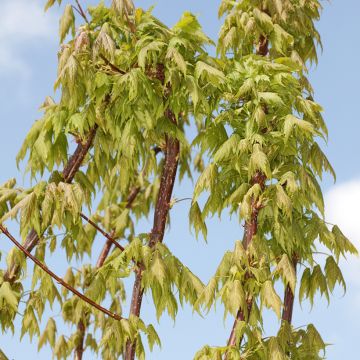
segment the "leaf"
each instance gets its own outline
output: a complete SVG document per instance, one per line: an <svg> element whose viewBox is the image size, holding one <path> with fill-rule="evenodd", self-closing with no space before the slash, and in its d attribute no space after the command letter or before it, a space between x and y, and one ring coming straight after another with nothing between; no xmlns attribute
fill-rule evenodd
<svg viewBox="0 0 360 360"><path fill-rule="evenodd" d="M193 197L193 202L195 202L200 194L205 190L211 190L214 185L215 182L217 177L217 169L216 165L213 163L207 166L200 176L195 186Z"/></svg>
<svg viewBox="0 0 360 360"><path fill-rule="evenodd" d="M337 283L343 286L344 292L346 291L346 284L341 271L333 256L329 256L326 261L325 270L326 278L328 287L331 292L333 291L336 284Z"/></svg>
<svg viewBox="0 0 360 360"><path fill-rule="evenodd" d="M147 337L149 344L150 351L152 351L155 343L156 344L160 347L161 347L161 341L157 333L152 325L151 324L147 327L146 331L147 333Z"/></svg>
<svg viewBox="0 0 360 360"><path fill-rule="evenodd" d="M272 337L269 341L269 360L286 360L287 358L287 357L280 346L278 339L274 337Z"/></svg>
<svg viewBox="0 0 360 360"><path fill-rule="evenodd" d="M290 114L285 117L284 125L284 129L285 139L288 140L294 127L296 126L297 127L305 133L313 134L315 131L313 125L307 121L298 118L291 114Z"/></svg>
<svg viewBox="0 0 360 360"><path fill-rule="evenodd" d="M198 61L196 64L195 71L195 77L198 81L200 78L204 80L208 80L212 85L217 86L224 83L225 81L225 76L223 72L202 61Z"/></svg>
<svg viewBox="0 0 360 360"><path fill-rule="evenodd" d="M296 277L296 273L294 267L287 254L283 254L281 259L277 265L275 271L275 272L280 273L285 280L286 285L289 285L291 289L293 294L295 293Z"/></svg>
<svg viewBox="0 0 360 360"><path fill-rule="evenodd" d="M281 314L280 315L281 310L281 300L280 298L275 291L271 280L268 280L262 285L261 290L261 298L262 302L266 307L271 308L274 310L280 320Z"/></svg>
<svg viewBox="0 0 360 360"><path fill-rule="evenodd" d="M132 0L112 0L112 6L118 14L122 15L126 14L127 15L131 15L134 13L135 9L135 8L134 4Z"/></svg>
<svg viewBox="0 0 360 360"><path fill-rule="evenodd" d="M43 334L40 336L38 344L38 351L48 342L53 349L55 345L55 338L57 330L56 328L56 324L53 318L50 317L44 330Z"/></svg>
<svg viewBox="0 0 360 360"><path fill-rule="evenodd" d="M110 30L110 26L108 23L104 23L95 41L94 46L94 54L97 55L97 53L101 52L102 53L107 57L109 61L114 61L115 52L116 46L114 41L110 35L109 36Z"/></svg>
<svg viewBox="0 0 360 360"><path fill-rule="evenodd" d="M338 249L344 256L346 252L347 253L358 255L358 251L356 248L348 238L341 232L340 228L336 225L332 227L332 233L334 234L337 247L337 251ZM0 222L1 224L1 219Z"/></svg>
<svg viewBox="0 0 360 360"><path fill-rule="evenodd" d="M166 268L163 260L158 252L155 252L153 262L152 260L151 271L152 275L158 280L161 285L164 285L164 282L166 278Z"/></svg>
<svg viewBox="0 0 360 360"><path fill-rule="evenodd" d="M241 140L241 137L237 134L232 134L220 147L216 152L214 155L214 162L218 163L223 160L226 159L233 158L233 157L236 152L238 147Z"/></svg>
<svg viewBox="0 0 360 360"><path fill-rule="evenodd" d="M288 195L286 193L283 187L279 184L277 184L276 187L276 203L279 208L284 211L284 212L289 219L291 218L292 214L292 202Z"/></svg>
<svg viewBox="0 0 360 360"><path fill-rule="evenodd" d="M261 149L260 145L259 144L255 144L253 148L253 152L251 155L249 163L249 178L251 178L256 172L260 170L261 171L265 174L267 178L271 178L272 174L269 161L266 155Z"/></svg>
<svg viewBox="0 0 360 360"><path fill-rule="evenodd" d="M316 265L313 270L310 280L309 294L309 298L312 305L313 303L314 297L316 293L317 290L319 290L321 295L325 294L325 296L329 303L329 296L327 282L326 278L323 273L321 269L320 265Z"/></svg>
<svg viewBox="0 0 360 360"><path fill-rule="evenodd" d="M276 93L272 92L258 92L258 95L259 99L270 105L279 107L284 105L283 101L280 96Z"/></svg>
<svg viewBox="0 0 360 360"><path fill-rule="evenodd" d="M33 193L31 193L27 195L21 200L8 212L0 219L0 224L4 223L7 219L15 217L19 211L20 210L24 208L34 201L34 198L36 198L36 195Z"/></svg>
<svg viewBox="0 0 360 360"><path fill-rule="evenodd" d="M45 6L45 11L46 11L51 7L54 5L56 0L48 0ZM61 4L61 0L58 0L56 1L60 4L59 5Z"/></svg>
<svg viewBox="0 0 360 360"><path fill-rule="evenodd" d="M206 240L207 236L207 228L205 223L203 219L201 211L197 202L195 202L197 201L193 202L191 206L189 215L190 221L190 227L192 226L195 230L196 237L198 238L198 235L200 231L201 231L205 240Z"/></svg>
<svg viewBox="0 0 360 360"><path fill-rule="evenodd" d="M3 301L5 301L5 305L6 304L12 308L12 310L17 311L18 305L18 301L17 297L11 287L9 282L3 282L0 288L0 307L4 307Z"/></svg>
<svg viewBox="0 0 360 360"><path fill-rule="evenodd" d="M173 48L169 48L166 55L166 58L172 60L176 65L181 72L185 75L186 75L187 70L187 66L185 61L183 57L176 48L172 47Z"/></svg>
<svg viewBox="0 0 360 360"><path fill-rule="evenodd" d="M164 42L156 40L151 42L145 46L139 51L138 58L138 63L139 67L145 70L146 65L148 61L148 53L151 52L160 52L164 49L166 45Z"/></svg>
<svg viewBox="0 0 360 360"><path fill-rule="evenodd" d="M303 299L308 297L309 296L310 286L311 273L310 268L306 268L303 273L301 280L299 294L299 299L301 303Z"/></svg>
<svg viewBox="0 0 360 360"><path fill-rule="evenodd" d="M64 40L69 31L71 30L73 37L75 34L75 17L72 6L68 3L65 7L64 12L60 20L59 34L60 36L60 43L63 43Z"/></svg>
<svg viewBox="0 0 360 360"><path fill-rule="evenodd" d="M265 34L269 34L273 29L274 25L270 16L266 13L262 11L255 7L253 11L253 15L254 15L256 21L262 30L264 30Z"/></svg>
<svg viewBox="0 0 360 360"><path fill-rule="evenodd" d="M0 360L9 360L1 349L0 350Z"/></svg>

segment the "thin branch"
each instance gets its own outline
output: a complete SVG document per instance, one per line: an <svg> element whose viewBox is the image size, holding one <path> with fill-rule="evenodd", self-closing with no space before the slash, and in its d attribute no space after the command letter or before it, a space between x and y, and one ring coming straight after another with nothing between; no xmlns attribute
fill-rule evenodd
<svg viewBox="0 0 360 360"><path fill-rule="evenodd" d="M84 10L83 9L79 1L80 0L75 0L76 4L77 4L78 8L74 7L77 11L83 18L86 22L87 23L89 23L89 21Z"/></svg>
<svg viewBox="0 0 360 360"><path fill-rule="evenodd" d="M101 54L100 56L102 60L104 60L105 63L109 66L110 66L111 70L118 73L122 74L122 75L126 74L126 72L122 70L108 60L105 56Z"/></svg>
<svg viewBox="0 0 360 360"><path fill-rule="evenodd" d="M107 238L109 242L113 244L122 251L123 251L126 249L118 243L113 237L103 230L94 222L85 215L82 213L81 212L80 216L91 225L98 231L106 238Z"/></svg>
<svg viewBox="0 0 360 360"><path fill-rule="evenodd" d="M14 238L4 226L0 225L0 230L8 239L12 241L15 246L19 249L38 266L45 272L58 282L61 285L88 304L107 315L112 318L119 321L123 319L122 317L117 314L113 313L107 309L103 307L84 295L67 283L61 278L51 271L47 266L42 263L35 257L22 245Z"/></svg>

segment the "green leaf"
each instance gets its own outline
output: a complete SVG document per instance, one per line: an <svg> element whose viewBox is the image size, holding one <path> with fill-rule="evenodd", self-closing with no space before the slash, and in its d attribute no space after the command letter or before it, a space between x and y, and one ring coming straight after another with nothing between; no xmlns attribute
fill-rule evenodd
<svg viewBox="0 0 360 360"><path fill-rule="evenodd" d="M149 53L160 53L164 49L166 45L164 42L155 40L151 42L140 50L138 56L138 64L141 68L145 70L146 65L148 61Z"/></svg>
<svg viewBox="0 0 360 360"><path fill-rule="evenodd" d="M0 306L1 308L8 305L9 306L15 311L17 311L18 305L18 299L16 295L12 289L9 282L3 282L3 283L0 288Z"/></svg>
<svg viewBox="0 0 360 360"><path fill-rule="evenodd" d="M268 34L273 30L274 25L270 16L266 13L262 11L257 8L255 8L253 12L253 14L257 23L258 23L261 29L264 30L265 33Z"/></svg>
<svg viewBox="0 0 360 360"><path fill-rule="evenodd" d="M301 130L305 133L312 134L315 132L313 125L307 121L298 118L291 114L290 114L285 117L284 126L284 131L285 139L288 140L291 134L294 127L296 127Z"/></svg>
<svg viewBox="0 0 360 360"><path fill-rule="evenodd" d="M60 23L59 31L60 39L60 43L63 43L64 40L69 31L71 30L73 37L75 34L75 17L72 6L68 3L65 7L63 15L61 18ZM48 6L45 7L48 8Z"/></svg>
<svg viewBox="0 0 360 360"><path fill-rule="evenodd" d="M208 81L215 86L222 85L225 81L225 76L223 72L202 61L198 61L196 64L195 71L195 77L197 80L202 79L206 81L207 80Z"/></svg>
<svg viewBox="0 0 360 360"><path fill-rule="evenodd" d="M269 161L267 156L266 155L261 149L260 145L259 144L255 144L253 148L253 151L250 158L249 167L249 178L251 178L256 172L260 170L261 171L265 174L267 178L271 178L272 174Z"/></svg>
<svg viewBox="0 0 360 360"><path fill-rule="evenodd" d="M185 75L186 75L187 69L187 65L183 57L176 48L172 47L174 48L169 48L166 55L166 58L172 60L181 72Z"/></svg>
<svg viewBox="0 0 360 360"><path fill-rule="evenodd" d="M190 221L190 226L194 227L196 236L198 239L198 235L200 231L201 231L205 240L206 240L207 236L207 228L205 223L203 219L201 211L197 202L193 202L191 206L189 215Z"/></svg>
<svg viewBox="0 0 360 360"><path fill-rule="evenodd" d="M281 347L277 338L273 337L269 340L269 358L267 359L272 360L286 360L287 358Z"/></svg>
<svg viewBox="0 0 360 360"><path fill-rule="evenodd" d="M295 293L296 278L296 274L295 269L287 254L283 254L281 259L277 265L275 270L276 272L281 274L285 281L285 284L290 286L291 289L293 294Z"/></svg>
<svg viewBox="0 0 360 360"><path fill-rule="evenodd" d="M281 300L280 298L275 291L271 280L268 280L262 285L261 290L261 300L264 305L269 308L272 308L275 312L279 319L280 319L281 315Z"/></svg>
<svg viewBox="0 0 360 360"><path fill-rule="evenodd" d="M346 284L341 271L333 256L329 256L326 261L325 270L326 278L328 287L331 292L333 291L336 284L337 283L343 286L344 292L346 291Z"/></svg>

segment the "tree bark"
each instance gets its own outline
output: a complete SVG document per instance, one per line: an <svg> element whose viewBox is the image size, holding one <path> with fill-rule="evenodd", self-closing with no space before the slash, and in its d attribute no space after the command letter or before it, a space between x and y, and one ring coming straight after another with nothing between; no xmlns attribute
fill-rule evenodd
<svg viewBox="0 0 360 360"><path fill-rule="evenodd" d="M163 242L164 233L170 207L170 202L176 177L180 150L179 140L166 136L165 162L162 171L160 186L154 214L153 228L150 234L149 246L153 248L158 243ZM130 315L138 317L140 316L141 307L143 296L143 289L141 284L142 280L142 269L140 268L136 274L135 282L133 287L132 298L130 309ZM136 341L127 341L124 360L134 360L135 358ZM174 114L168 108L165 113L169 120L176 124L176 119Z"/></svg>
<svg viewBox="0 0 360 360"><path fill-rule="evenodd" d="M287 285L284 294L284 306L282 316L282 321L287 321L290 325L292 321L293 310L295 297L289 285ZM295 273L296 275L297 269L297 259L295 255L292 260L293 265L294 267Z"/></svg>
<svg viewBox="0 0 360 360"><path fill-rule="evenodd" d="M86 331L84 322L81 320L80 320L77 326L77 330L79 334L79 342L75 349L75 353L74 360L82 360L84 349L85 331Z"/></svg>
<svg viewBox="0 0 360 360"><path fill-rule="evenodd" d="M252 199L250 220L245 223L244 230L244 234L243 245L246 251L257 231L257 221L259 209L260 209L256 203L257 201L256 199ZM235 331L238 321L246 321L244 313L242 309L239 309L233 325L227 345L230 346L236 346L236 335ZM262 56L267 56L269 52L269 40L264 35L260 35L260 36L256 51L256 54ZM265 187L266 176L262 172L257 172L251 180L252 185L258 183L263 190ZM247 303L248 317L250 316L250 312L252 307L252 299L248 299ZM225 355L225 360L229 357L227 352ZM239 346L242 341L242 337L239 342Z"/></svg>
<svg viewBox="0 0 360 360"><path fill-rule="evenodd" d="M257 222L260 206L257 202L257 199L251 199L251 213L250 220L245 222L244 231L243 246L246 251L251 243L252 239L256 235L257 231L258 222ZM243 309L239 309L231 331L230 336L227 343L228 346L236 346L236 334L235 330L239 321L246 321L250 315L251 310L252 306L252 299L249 298L247 301L247 319L245 316ZM264 174L258 171L253 177L251 181L252 184L259 184L262 190L265 188L265 184L266 178ZM227 359L227 353L224 358ZM247 273L246 278L249 277ZM240 345L242 340L240 339Z"/></svg>

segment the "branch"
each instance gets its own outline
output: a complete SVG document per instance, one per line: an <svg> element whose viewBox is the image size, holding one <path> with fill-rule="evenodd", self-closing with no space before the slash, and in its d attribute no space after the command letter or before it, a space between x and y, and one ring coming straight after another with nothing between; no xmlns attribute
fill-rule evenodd
<svg viewBox="0 0 360 360"><path fill-rule="evenodd" d="M79 143L75 151L68 161L66 165L63 170L63 174L64 182L71 183L76 173L79 169L85 157L93 143L94 137L95 137L98 126L96 125L90 130L87 141L83 144ZM27 251L31 252L38 243L40 239L39 236L33 228L26 238L24 246ZM5 280L11 283L15 281L19 270L19 265L13 263L7 270L4 275Z"/></svg>
<svg viewBox="0 0 360 360"><path fill-rule="evenodd" d="M106 259L110 251L112 244L113 244L122 251L126 249L118 243L114 237L114 231L110 235L103 230L95 223L81 212L80 216L96 229L104 236L107 240L100 254L96 267L98 268L102 266ZM139 193L141 189L140 187L133 187L127 199L126 209L130 209L134 201Z"/></svg>
<svg viewBox="0 0 360 360"><path fill-rule="evenodd" d="M89 21L79 1L77 0L75 0L76 3L78 7L77 9L74 5L73 7L83 18L86 22L87 23L89 23Z"/></svg>
<svg viewBox="0 0 360 360"><path fill-rule="evenodd" d="M22 245L10 234L6 228L0 225L0 231L11 240L18 249L19 249L38 266L45 272L58 282L61 285L88 304L107 315L118 321L122 320L123 318L117 314L113 313L107 309L98 304L78 291L50 270L47 266L42 263L35 257Z"/></svg>
<svg viewBox="0 0 360 360"><path fill-rule="evenodd" d="M115 72L119 73L123 75L127 73L126 72L122 70L108 60L104 55L100 54L100 58L109 66L110 66L111 70Z"/></svg>
<svg viewBox="0 0 360 360"><path fill-rule="evenodd" d="M98 231L107 239L110 244L113 244L122 251L123 251L126 249L118 243L113 237L103 230L94 222L85 215L82 213L81 212L80 216L91 225Z"/></svg>

